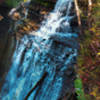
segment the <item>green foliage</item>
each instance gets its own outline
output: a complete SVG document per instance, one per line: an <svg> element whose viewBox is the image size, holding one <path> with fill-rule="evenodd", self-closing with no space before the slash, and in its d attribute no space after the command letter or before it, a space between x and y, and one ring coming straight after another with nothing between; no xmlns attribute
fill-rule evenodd
<svg viewBox="0 0 100 100"><path fill-rule="evenodd" d="M80 40L80 53L78 59L78 67L79 65L78 73L81 77L83 82L84 87L84 91L85 89L86 93L84 93L86 100L98 100L100 99L100 91L98 90L100 86L100 82L99 77L100 73L100 69L97 68L100 68L98 63L96 62L100 62L100 47L99 49L100 45L100 0L92 0L93 5L92 6L91 16L92 17L88 18L88 3L87 1L89 0L80 0L79 5L81 12L81 18L83 22L82 27L83 25L84 34L83 32L84 39L82 40ZM80 88L81 89L76 89L78 95L79 95L78 99L81 100L85 100L80 98L80 94L82 93L82 87L78 84L82 84L80 79L76 82L76 83L75 87L79 86ZM92 24L90 25L90 27L88 23ZM85 4L83 3L84 1L85 3Z"/></svg>
<svg viewBox="0 0 100 100"><path fill-rule="evenodd" d="M15 7L18 6L19 3L25 0L7 0L5 1L7 5L11 7Z"/></svg>
<svg viewBox="0 0 100 100"><path fill-rule="evenodd" d="M48 6L49 5L48 2L44 2L41 0L37 0L35 1L41 4L41 5Z"/></svg>
<svg viewBox="0 0 100 100"><path fill-rule="evenodd" d="M46 0L48 1L44 0L46 1L42 0L34 0L33 2L39 3L41 5L47 7L52 7L54 4L50 1Z"/></svg>
<svg viewBox="0 0 100 100"><path fill-rule="evenodd" d="M75 85L76 92L78 96L77 97L78 100L86 100L86 97L85 99L83 88L82 84L82 80L79 78L77 78L74 83Z"/></svg>

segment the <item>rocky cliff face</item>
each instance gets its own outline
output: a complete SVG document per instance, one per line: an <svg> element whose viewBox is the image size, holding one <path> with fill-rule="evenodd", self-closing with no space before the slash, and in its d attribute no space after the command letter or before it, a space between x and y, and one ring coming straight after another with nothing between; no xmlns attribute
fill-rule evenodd
<svg viewBox="0 0 100 100"><path fill-rule="evenodd" d="M8 15L7 15L10 9L9 7L8 9L8 7L4 5L5 6L0 5L0 14L2 17L1 21L0 22L0 80L1 78L4 73L5 71L6 73L6 68L9 66L11 57L12 49L10 48L13 48L14 42L13 41L13 37L8 34L8 30L10 25L10 19L8 17ZM8 60L9 58L9 62Z"/></svg>

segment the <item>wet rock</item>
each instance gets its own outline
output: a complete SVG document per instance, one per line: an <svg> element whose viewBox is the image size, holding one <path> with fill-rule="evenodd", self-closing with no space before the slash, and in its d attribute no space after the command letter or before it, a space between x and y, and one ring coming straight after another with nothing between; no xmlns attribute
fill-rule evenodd
<svg viewBox="0 0 100 100"><path fill-rule="evenodd" d="M0 22L0 83L1 81L0 86L3 81L4 77L5 77L7 72L9 69L11 62L12 55L15 47L15 41L13 36L8 32L10 25L10 18L8 17L8 13L10 10L10 8L4 5L0 5L0 13L3 17L3 18Z"/></svg>

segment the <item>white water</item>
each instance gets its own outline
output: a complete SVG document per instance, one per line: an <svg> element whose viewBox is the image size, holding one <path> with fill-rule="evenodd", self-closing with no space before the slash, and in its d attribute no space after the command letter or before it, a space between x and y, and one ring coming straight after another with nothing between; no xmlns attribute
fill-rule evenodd
<svg viewBox="0 0 100 100"><path fill-rule="evenodd" d="M74 66L76 62L77 53L78 49L78 45L77 40L78 36L75 30L77 26L72 27L71 25L71 21L72 21L75 15L71 15L72 7L73 0L58 0L55 6L55 8L49 15L47 19L48 20L43 21L41 27L38 31L34 32L31 33L36 35L32 36L28 35L26 35L19 41L17 43L16 49L14 54L13 56L11 68L7 76L3 87L1 92L1 96L0 100L24 100L26 96L29 92L37 83L41 78L43 76L44 72L45 72L49 73L47 75L41 84L37 86L31 94L28 100L58 100L61 98L73 88L74 72L73 74Z"/></svg>

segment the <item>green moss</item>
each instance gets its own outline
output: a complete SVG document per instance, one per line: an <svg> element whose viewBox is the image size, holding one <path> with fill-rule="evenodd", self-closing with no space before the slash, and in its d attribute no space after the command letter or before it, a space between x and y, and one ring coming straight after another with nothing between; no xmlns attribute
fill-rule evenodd
<svg viewBox="0 0 100 100"><path fill-rule="evenodd" d="M84 95L83 87L82 84L82 80L79 78L77 78L74 82L77 95L78 95L77 98L79 100L86 100L85 96Z"/></svg>
<svg viewBox="0 0 100 100"><path fill-rule="evenodd" d="M15 7L18 6L19 3L25 0L7 0L5 1L7 5L11 7Z"/></svg>
<svg viewBox="0 0 100 100"><path fill-rule="evenodd" d="M84 61L83 63L84 60L83 57L79 56L78 59L78 65L79 67L83 65Z"/></svg>

